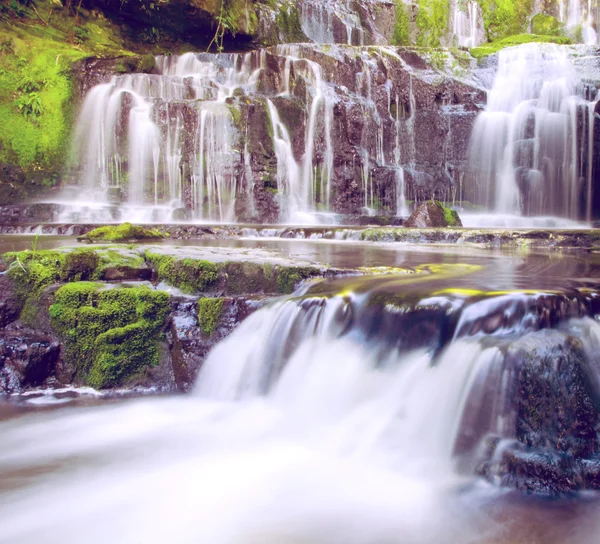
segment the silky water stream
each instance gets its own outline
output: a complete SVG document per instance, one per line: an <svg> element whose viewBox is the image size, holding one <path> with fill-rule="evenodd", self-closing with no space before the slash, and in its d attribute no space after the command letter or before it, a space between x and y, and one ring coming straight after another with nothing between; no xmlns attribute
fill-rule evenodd
<svg viewBox="0 0 600 544"><path fill-rule="evenodd" d="M520 456L514 428L520 417L515 354L551 350L550 360L577 338L577 352L591 384L598 383L600 328L593 317L600 308L595 290L600 262L594 254L514 254L458 248L424 248L391 244L261 240L259 244L336 266L395 266L397 274L353 277L306 286L254 313L212 351L189 395L34 406L22 400L0 404L0 542L13 543L134 543L281 544L501 544L590 544L597 542L599 511L593 490L552 501L515 491L501 464L506 451ZM256 239L218 242L253 247ZM484 445L496 444L492 455Z"/></svg>

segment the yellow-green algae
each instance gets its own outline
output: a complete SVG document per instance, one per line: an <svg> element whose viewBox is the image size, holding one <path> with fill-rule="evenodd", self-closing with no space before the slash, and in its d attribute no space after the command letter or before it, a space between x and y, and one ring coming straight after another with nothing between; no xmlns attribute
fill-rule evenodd
<svg viewBox="0 0 600 544"><path fill-rule="evenodd" d="M96 388L117 387L159 362L158 344L162 327L170 308L169 304L170 298L167 292L153 290L145 286L128 288L102 289L100 284L89 282L75 282L63 286L56 293L55 303L50 306L49 312L52 325L63 341L64 349L63 355L65 362L73 368L78 379Z"/></svg>

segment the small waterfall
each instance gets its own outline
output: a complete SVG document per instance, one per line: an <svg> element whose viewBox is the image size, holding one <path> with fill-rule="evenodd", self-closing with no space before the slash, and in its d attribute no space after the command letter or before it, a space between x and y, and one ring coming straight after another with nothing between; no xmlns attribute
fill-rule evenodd
<svg viewBox="0 0 600 544"><path fill-rule="evenodd" d="M123 192L126 207L144 208L150 213L161 207L171 210L185 205L184 177L191 178L191 194L187 197L195 219L206 221L233 221L236 195L241 191L252 193L254 179L246 142L242 154L239 143L242 138L232 116L230 101L235 88L247 93L256 93L262 77L268 70L266 65L267 51L257 53L208 55L188 53L180 57L157 57L156 62L157 75L133 74L113 77L110 83L98 85L87 94L77 125L74 148L77 161L72 172L87 196L93 192L96 202L109 204L108 194L113 188ZM302 58L301 48L281 45L274 53L285 58L284 83L267 102L274 135L278 182L285 218L296 221L320 208L329 211L333 170L332 120L333 116L332 92L321 76L321 67L315 62ZM306 128L303 157L296 161L289 131L281 120L273 99L292 100L291 86L292 78L304 80L306 88ZM317 139L321 150L317 169L315 154ZM169 220L162 214L159 220Z"/></svg>
<svg viewBox="0 0 600 544"><path fill-rule="evenodd" d="M593 130L595 101L587 100L584 86L580 85L565 49L549 44L527 44L504 50L499 53L498 70L488 100L487 110L477 118L471 138L469 161L469 174L472 179L473 198L498 213L523 215L554 215L573 219L590 218L590 210L593 156L587 153L593 153ZM584 126L589 123L589 129L581 131L582 117Z"/></svg>
<svg viewBox="0 0 600 544"><path fill-rule="evenodd" d="M597 33L594 27L594 11L597 11L598 7L593 5L593 0L563 0L559 0L559 20L566 24L567 29L572 33L581 33L580 37L577 35L573 36L580 39L585 44L590 45L594 45L598 43L598 38Z"/></svg>
<svg viewBox="0 0 600 544"><path fill-rule="evenodd" d="M334 2L326 0L306 0L301 3L300 13L302 30L309 39L316 43L325 44L342 43L350 45L364 45L365 32L358 15L352 6L352 0L346 0Z"/></svg>
<svg viewBox="0 0 600 544"><path fill-rule="evenodd" d="M484 41L484 37L479 35L479 22L482 18L481 8L476 1L470 0L463 2L457 0L454 6L453 19L453 32L457 45L470 48L478 45Z"/></svg>
<svg viewBox="0 0 600 544"><path fill-rule="evenodd" d="M326 439L329 447L349 455L370 457L394 444L394 463L415 463L423 470L450 469L458 458L460 470L474 471L482 463L492 463L501 478L498 461L482 453L488 441L514 446L518 432L517 419L529 417L520 412L520 387L532 387L525 372L529 365L548 365L548 353L561 356L559 380L581 380L580 370L569 370L569 360L579 360L590 384L600 385L600 371L596 355L600 326L581 311L583 299L576 303L568 296L556 301L543 294L500 294L484 297L438 292L416 302L386 294L386 287L360 294L348 292L328 298L309 295L276 303L252 315L228 338L214 348L202 369L196 387L196 396L231 403L264 397L299 419L317 441ZM318 435L321 424L338 421L338 433L326 437ZM552 313L561 303L570 308L560 317ZM567 345L575 349L569 356Z"/></svg>

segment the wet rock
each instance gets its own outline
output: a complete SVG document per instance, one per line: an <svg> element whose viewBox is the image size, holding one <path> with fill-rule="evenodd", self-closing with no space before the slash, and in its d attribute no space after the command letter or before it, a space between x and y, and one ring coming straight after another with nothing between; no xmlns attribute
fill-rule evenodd
<svg viewBox="0 0 600 544"><path fill-rule="evenodd" d="M145 266L145 267L116 266L105 269L102 274L102 279L106 281L148 281L152 280L153 272L151 268Z"/></svg>
<svg viewBox="0 0 600 544"><path fill-rule="evenodd" d="M6 275L2 274L0 277L0 328L3 328L15 321L19 318L22 305L18 299L13 284Z"/></svg>
<svg viewBox="0 0 600 544"><path fill-rule="evenodd" d="M245 318L265 303L259 300L252 300L241 297L218 299L221 303L218 316L212 329L208 330L202 326L202 319L199 315L199 306L196 300L189 300L175 301L169 324L168 338L172 360L172 367L176 385L179 391L188 391L194 384L199 371L210 350L233 331Z"/></svg>
<svg viewBox="0 0 600 544"><path fill-rule="evenodd" d="M60 355L60 344L54 339L29 330L11 331L2 330L0 334L0 394L17 393L27 388L41 385L53 374Z"/></svg>
<svg viewBox="0 0 600 544"><path fill-rule="evenodd" d="M527 334L508 344L503 358L498 360L489 372L489 403L499 398L498 383L492 384L493 377L502 378L502 403L493 407L485 401L477 407L468 424L471 434L476 433L476 429L495 428L503 433L492 442L486 438L491 447L486 450L488 458L478 466L477 471L489 479L528 493L551 496L598 488L597 474L600 463L600 417L595 403L598 393L594 381L589 378L595 373L590 367L593 363L581 340L568 333L553 328ZM493 420L503 422L499 428ZM514 438L500 440L501 436ZM467 438L462 437L463 447Z"/></svg>
<svg viewBox="0 0 600 544"><path fill-rule="evenodd" d="M145 256L157 273L158 279L189 294L208 293L227 295L285 294L293 292L301 281L309 278L326 276L330 277L347 273L348 271L326 267L306 261L285 256L278 251L259 248L250 250L221 247L200 247L146 246Z"/></svg>
<svg viewBox="0 0 600 544"><path fill-rule="evenodd" d="M34 223L51 223L57 220L62 207L56 204L45 204L17 204L4 206L0 206L0 224L5 225L18 225Z"/></svg>
<svg viewBox="0 0 600 544"><path fill-rule="evenodd" d="M462 226L460 219L455 211L445 208L436 201L428 201L419 205L411 215L404 223L404 226L410 228L430 228L455 226Z"/></svg>

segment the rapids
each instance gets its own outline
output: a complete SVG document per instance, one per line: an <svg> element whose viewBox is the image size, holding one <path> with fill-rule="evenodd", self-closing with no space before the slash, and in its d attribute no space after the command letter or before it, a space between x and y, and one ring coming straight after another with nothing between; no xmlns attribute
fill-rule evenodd
<svg viewBox="0 0 600 544"><path fill-rule="evenodd" d="M343 279L306 286L256 312L211 352L200 373L194 392L186 396L102 400L87 390L70 402L66 393L0 404L0 543L203 542L214 544L516 544L593 544L599 509L593 494L550 501L520 495L473 474L481 452L473 439L493 432L510 444L510 422L516 408L511 401L510 355L527 343L560 342L573 333L583 339L588 356L600 343L600 324L574 310L549 328L539 331L537 307L554 292L548 287L562 278L566 300L595 305L593 294L585 294L598 266L593 257L554 258L547 254L524 256L464 249L427 249L395 244L370 244L329 242L264 240L259 243L288 248L289 253L340 264L369 266L383 262L413 268L413 273ZM437 316L459 316L450 335L435 327ZM501 311L504 325L494 330L474 326ZM482 297L477 289L521 289ZM373 313L373 304L384 307L384 314ZM259 241L242 240L237 243L250 247Z"/></svg>

